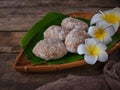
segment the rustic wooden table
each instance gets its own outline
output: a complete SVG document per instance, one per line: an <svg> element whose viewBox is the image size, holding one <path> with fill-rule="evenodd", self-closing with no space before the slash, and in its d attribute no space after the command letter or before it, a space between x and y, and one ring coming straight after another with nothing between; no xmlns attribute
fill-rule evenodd
<svg viewBox="0 0 120 90"><path fill-rule="evenodd" d="M57 72L49 73L24 73L16 72L12 67L16 57L21 49L22 49L20 45L20 41L23 36L33 25L35 23L41 19L46 13L51 11L60 12L66 14L74 12L90 12L95 13L99 10L105 10L110 9L116 7L120 7L120 0L72 0L24 0L0 0L0 90L33 90L38 87L47 83L54 81L63 77L65 77L70 74L83 75L97 75L102 73L103 64L98 63L98 64L92 66L88 65L81 67L76 68ZM119 54L120 56L120 50L117 50L116 52L110 55L109 59L112 60L112 59L116 60L120 59Z"/></svg>

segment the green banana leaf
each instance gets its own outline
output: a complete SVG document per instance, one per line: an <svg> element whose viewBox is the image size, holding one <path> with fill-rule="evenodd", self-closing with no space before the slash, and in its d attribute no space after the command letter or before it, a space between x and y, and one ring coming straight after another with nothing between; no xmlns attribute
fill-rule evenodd
<svg viewBox="0 0 120 90"><path fill-rule="evenodd" d="M44 32L49 26L54 25L59 25L60 27L61 23L61 21L65 18L70 16L62 14L59 13L51 12L47 14L46 14L43 19L36 23L25 35L22 39L21 42L22 47L24 50L24 52L30 62L34 64L39 64L47 62L49 64L60 64L72 62L77 61L84 58L83 55L81 55L69 53L63 57L59 59L54 60L46 61L45 60L35 56L32 52L33 47L35 46L37 42L43 39L43 34ZM112 47L116 42L120 40L119 36L120 36L119 32L118 34L117 32L112 38L113 38L113 41L109 44L107 45L109 49L112 48ZM89 25L90 21L91 20L89 20L82 18L77 18L85 22Z"/></svg>

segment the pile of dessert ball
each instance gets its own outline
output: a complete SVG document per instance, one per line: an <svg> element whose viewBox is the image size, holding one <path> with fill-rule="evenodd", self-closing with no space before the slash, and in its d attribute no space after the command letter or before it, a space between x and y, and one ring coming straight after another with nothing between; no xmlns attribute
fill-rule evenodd
<svg viewBox="0 0 120 90"><path fill-rule="evenodd" d="M88 26L85 22L84 22L80 20L70 17L66 17L68 18L63 19L61 23L61 26L53 25L47 28L47 30L45 30L44 35L44 39L39 41L35 46L33 49L33 52L36 56L41 58L45 60L57 59L62 57L66 55L68 52L73 53L77 53L77 47L81 44L83 44L85 39L89 37L88 32L87 34Z"/></svg>

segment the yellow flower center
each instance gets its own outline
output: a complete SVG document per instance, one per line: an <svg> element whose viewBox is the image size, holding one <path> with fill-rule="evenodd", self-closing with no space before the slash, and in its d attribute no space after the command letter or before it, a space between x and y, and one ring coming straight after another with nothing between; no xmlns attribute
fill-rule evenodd
<svg viewBox="0 0 120 90"><path fill-rule="evenodd" d="M111 13L103 15L103 19L110 23L115 24L120 22L120 16L115 13Z"/></svg>
<svg viewBox="0 0 120 90"><path fill-rule="evenodd" d="M87 48L87 50L88 54L89 54L95 57L99 55L101 52L100 46L99 48L97 45L89 45Z"/></svg>
<svg viewBox="0 0 120 90"><path fill-rule="evenodd" d="M101 41L105 38L107 34L105 30L102 28L98 28L97 31L96 29L94 33L95 37L96 38Z"/></svg>

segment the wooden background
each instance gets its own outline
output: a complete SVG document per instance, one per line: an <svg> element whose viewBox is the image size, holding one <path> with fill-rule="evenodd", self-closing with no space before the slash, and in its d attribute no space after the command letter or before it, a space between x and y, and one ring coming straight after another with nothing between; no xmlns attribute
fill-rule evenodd
<svg viewBox="0 0 120 90"><path fill-rule="evenodd" d="M66 14L74 12L91 12L95 13L99 10L107 10L116 7L120 7L120 0L0 0L0 90L33 90L38 87L61 78L65 77L70 74L83 75L98 75L102 73L103 64L99 63L95 65L92 66L88 65L81 67L76 68L58 72L48 73L40 74L42 73L20 73L15 71L12 67L16 57L21 49L22 49L20 45L20 41L24 34L38 21L48 12L52 11L56 12L60 12ZM109 60L120 60L120 50L117 50L116 52L110 55Z"/></svg>

